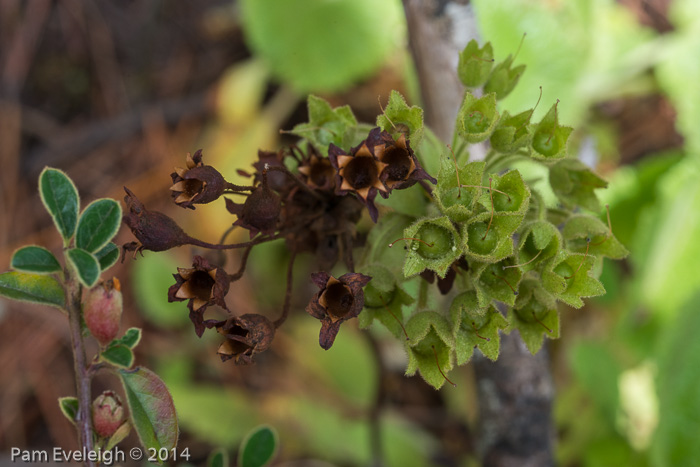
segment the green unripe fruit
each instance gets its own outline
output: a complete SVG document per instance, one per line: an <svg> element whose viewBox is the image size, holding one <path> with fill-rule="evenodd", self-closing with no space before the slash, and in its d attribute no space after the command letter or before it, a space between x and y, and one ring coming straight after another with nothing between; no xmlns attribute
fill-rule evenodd
<svg viewBox="0 0 700 467"><path fill-rule="evenodd" d="M437 334L434 330L431 330L422 340L412 347L415 352L424 355L433 355L433 348L440 348L444 346L444 343Z"/></svg>
<svg viewBox="0 0 700 467"><path fill-rule="evenodd" d="M493 205L495 210L500 212L505 211L518 211L522 205L523 201L523 196L519 193L515 192L511 193L504 191L505 194L497 192L493 192Z"/></svg>
<svg viewBox="0 0 700 467"><path fill-rule="evenodd" d="M392 302L396 292L396 286L390 292L382 292L378 290L369 282L364 289L364 306L368 308L380 308L388 305Z"/></svg>
<svg viewBox="0 0 700 467"><path fill-rule="evenodd" d="M428 259L437 259L451 253L454 246L454 238L452 233L446 229L437 225L426 223L418 230L417 237L420 241L413 241L412 248L422 257Z"/></svg>
<svg viewBox="0 0 700 467"><path fill-rule="evenodd" d="M494 228L489 229L487 222L477 222L469 225L467 232L468 232L468 248L475 253L483 255L487 255L495 249L498 243L498 234Z"/></svg>
<svg viewBox="0 0 700 467"><path fill-rule="evenodd" d="M474 330L478 331L488 325L491 320L492 314L490 309L482 314L471 313L467 313L465 320L462 325L469 330Z"/></svg>
<svg viewBox="0 0 700 467"><path fill-rule="evenodd" d="M464 126L467 131L471 133L480 133L486 131L489 125L489 122L481 112L477 111L469 114L465 117Z"/></svg>
<svg viewBox="0 0 700 467"><path fill-rule="evenodd" d="M574 269L569 264L565 262L562 262L554 268L554 272L562 277L566 279L572 277L574 273Z"/></svg>
<svg viewBox="0 0 700 467"><path fill-rule="evenodd" d="M561 147L559 140L554 133L553 129L550 131L539 131L535 133L532 145L535 150L542 155L551 157L559 153Z"/></svg>
<svg viewBox="0 0 700 467"><path fill-rule="evenodd" d="M538 322L542 322L549 312L546 307L536 300L532 299L523 308L515 310L519 318L523 321L531 323Z"/></svg>

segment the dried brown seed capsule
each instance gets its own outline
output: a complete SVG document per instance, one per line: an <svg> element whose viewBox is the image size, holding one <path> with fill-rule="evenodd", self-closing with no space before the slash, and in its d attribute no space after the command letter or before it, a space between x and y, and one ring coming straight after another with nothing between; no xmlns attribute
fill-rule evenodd
<svg viewBox="0 0 700 467"><path fill-rule="evenodd" d="M223 177L214 167L202 164L202 150L200 149L193 156L188 153L186 160L186 168L177 168L171 175L173 184L170 188L172 197L177 205L187 208L195 209L194 204L205 204L214 201L220 197L226 188L226 182Z"/></svg>
<svg viewBox="0 0 700 467"><path fill-rule="evenodd" d="M421 180L429 180L435 185L438 181L429 175L421 166L405 135L401 134L396 141L388 132L382 131L378 128L374 128L370 133L367 139L367 144L377 159L386 165L380 174L380 179L390 191L394 189L406 189Z"/></svg>
<svg viewBox="0 0 700 467"><path fill-rule="evenodd" d="M226 197L226 206L229 212L238 216L238 218L234 224L240 226L249 230L251 238L259 232L266 234L273 234L277 229L282 209L281 197L271 189L268 183L267 172L267 167L262 174L262 182L247 198L243 204L237 204Z"/></svg>
<svg viewBox="0 0 700 467"><path fill-rule="evenodd" d="M144 250L163 251L190 243L191 239L172 218L160 212L147 210L144 206L128 188L123 187L127 194L124 199L127 207L127 212L122 219L123 223L127 225L139 242L132 242L123 246L123 250L138 252Z"/></svg>
<svg viewBox="0 0 700 467"><path fill-rule="evenodd" d="M172 275L177 282L168 289L168 302L189 300L190 317L195 327L195 332L200 338L205 328L203 315L207 307L214 304L226 309L225 297L229 290L230 280L227 274L223 269L211 265L205 258L195 255L192 268L178 268L178 273Z"/></svg>
<svg viewBox="0 0 700 467"><path fill-rule="evenodd" d="M217 352L223 362L232 359L238 365L245 365L253 363L253 356L268 349L274 337L275 329L274 325L267 317L257 314L245 314L239 317L235 317L214 324L218 332L228 338L220 346Z"/></svg>
<svg viewBox="0 0 700 467"><path fill-rule="evenodd" d="M339 329L341 323L347 320L358 316L364 305L364 297L363 288L372 278L359 273L347 273L337 279L325 272L319 272L311 275L312 281L321 289L314 296L306 308L307 313L321 321L321 329L319 339L320 346L327 350L332 346Z"/></svg>

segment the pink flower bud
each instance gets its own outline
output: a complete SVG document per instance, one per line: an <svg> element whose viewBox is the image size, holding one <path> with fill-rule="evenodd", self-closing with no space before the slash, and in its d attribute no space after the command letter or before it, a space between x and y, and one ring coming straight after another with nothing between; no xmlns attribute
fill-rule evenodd
<svg viewBox="0 0 700 467"><path fill-rule="evenodd" d="M86 294L83 307L84 319L87 326L93 336L104 346L110 343L118 334L123 306L122 301L122 294L120 290L120 283L116 277L89 290Z"/></svg>
<svg viewBox="0 0 700 467"><path fill-rule="evenodd" d="M105 391L93 401L92 408L93 426L96 433L101 437L108 438L115 433L122 423L124 418L124 410L120 398L112 391Z"/></svg>

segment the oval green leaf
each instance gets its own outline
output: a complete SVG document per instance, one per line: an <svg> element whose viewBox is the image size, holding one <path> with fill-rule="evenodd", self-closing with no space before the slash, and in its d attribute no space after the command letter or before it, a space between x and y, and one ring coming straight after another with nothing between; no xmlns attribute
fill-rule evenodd
<svg viewBox="0 0 700 467"><path fill-rule="evenodd" d="M94 201L87 206L81 215L78 224L76 235L76 246L89 252L94 253L108 243L116 234L119 228L121 221L121 207L115 200L107 198L102 198Z"/></svg>
<svg viewBox="0 0 700 467"><path fill-rule="evenodd" d="M79 248L75 248L67 251L66 256L78 273L78 278L82 284L89 288L95 285L100 275L100 266L96 257L88 252Z"/></svg>
<svg viewBox="0 0 700 467"><path fill-rule="evenodd" d="M39 191L42 202L51 216L59 232L67 243L75 232L78 218L79 204L79 198L77 189L71 179L62 171L57 169L46 167L39 176Z"/></svg>
<svg viewBox="0 0 700 467"><path fill-rule="evenodd" d="M252 430L244 439L238 457L238 464L242 467L262 467L268 464L273 458L277 451L278 439L276 431L269 426L263 425Z"/></svg>
<svg viewBox="0 0 700 467"><path fill-rule="evenodd" d="M115 366L122 368L129 368L133 365L134 359L134 355L132 351L128 346L120 344L110 346L101 353L101 359Z"/></svg>
<svg viewBox="0 0 700 467"><path fill-rule="evenodd" d="M153 372L143 367L139 367L133 370L119 370L118 373L122 381L127 400L132 424L136 431L143 447L147 449L154 449L156 453L169 451L177 445L178 431L178 422L172 397L162 380ZM167 459L161 458L161 462Z"/></svg>
<svg viewBox="0 0 700 467"><path fill-rule="evenodd" d="M126 332L123 337L118 340L118 343L126 346L132 349L137 346L140 341L141 337L141 328L129 328Z"/></svg>
<svg viewBox="0 0 700 467"><path fill-rule="evenodd" d="M40 246L30 245L21 248L14 252L11 261L11 267L15 270L40 274L49 274L61 271L61 265L52 253L48 250Z"/></svg>
<svg viewBox="0 0 700 467"><path fill-rule="evenodd" d="M61 285L56 279L50 276L12 271L0 274L0 295L15 300L37 303L55 307L60 309L64 309L65 303L65 296L64 291Z"/></svg>
<svg viewBox="0 0 700 467"><path fill-rule="evenodd" d="M103 272L111 267L116 263L119 258L119 248L115 244L110 242L101 249L93 254L98 260L100 267Z"/></svg>
<svg viewBox="0 0 700 467"><path fill-rule="evenodd" d="M58 399L59 404L61 411L68 420L74 425L79 408L78 399L74 397L63 397Z"/></svg>
<svg viewBox="0 0 700 467"><path fill-rule="evenodd" d="M216 450L212 451L208 457L207 462L207 467L228 467L229 463L228 454L226 450L222 448L217 448Z"/></svg>

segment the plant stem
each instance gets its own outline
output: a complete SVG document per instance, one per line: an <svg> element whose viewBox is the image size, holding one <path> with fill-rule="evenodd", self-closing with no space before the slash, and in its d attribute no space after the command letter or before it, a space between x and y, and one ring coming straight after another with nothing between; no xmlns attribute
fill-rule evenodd
<svg viewBox="0 0 700 467"><path fill-rule="evenodd" d="M89 453L94 451L91 409L91 376L87 363L81 324L81 286L70 270L66 269L65 273L66 295L66 309L68 313L70 329L71 343L74 360L74 368L77 398L79 407L75 422L78 432L80 447ZM84 465L92 467L96 465L94 461L86 460Z"/></svg>

